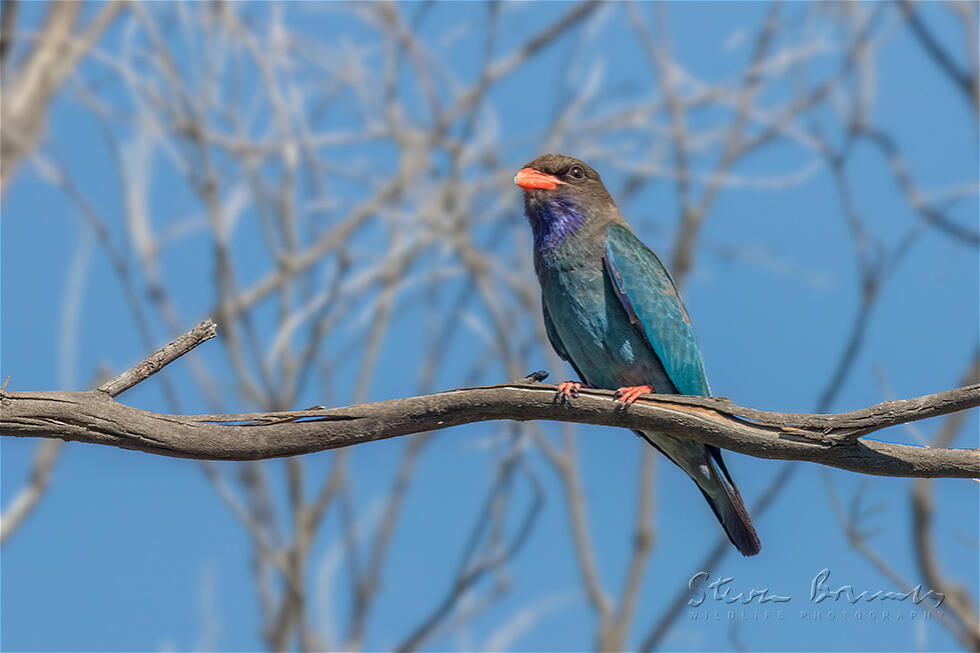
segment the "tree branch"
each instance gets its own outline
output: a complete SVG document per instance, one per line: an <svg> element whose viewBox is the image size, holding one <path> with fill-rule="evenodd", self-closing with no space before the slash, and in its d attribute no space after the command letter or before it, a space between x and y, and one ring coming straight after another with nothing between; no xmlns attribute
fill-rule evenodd
<svg viewBox="0 0 980 653"><path fill-rule="evenodd" d="M167 365L209 339L215 337L217 326L212 320L208 319L203 321L191 330L177 338L169 344L159 349L139 363L123 373L100 386L98 390L114 398L159 371Z"/></svg>
<svg viewBox="0 0 980 653"><path fill-rule="evenodd" d="M22 159L34 149L43 129L49 108L58 90L120 13L125 3L117 0L102 4L98 13L85 28L74 29L83 8L82 3L68 1L50 3L43 26L36 35L29 53L18 71L5 71L4 96L2 104L4 123L0 132L0 148L3 152L4 165L0 175L0 193L5 189ZM3 45L0 49L0 62L4 62L14 40L13 29L16 18L13 3L4 3Z"/></svg>
<svg viewBox="0 0 980 653"><path fill-rule="evenodd" d="M833 415L778 413L737 406L725 398L672 395L645 395L626 410L608 390L582 389L572 401L557 401L556 387L537 383L547 375L538 371L517 382L336 408L280 412L204 415L172 415L149 412L120 404L112 398L215 335L216 325L208 319L97 390L73 392L52 391L0 392L0 436L39 437L108 445L175 457L211 460L257 460L303 454L477 422L506 419L562 421L659 431L762 458L809 461L862 473L887 476L980 478L980 450L901 445L859 438L887 427L980 406L980 383L921 397L883 403L864 409Z"/></svg>
<svg viewBox="0 0 980 653"><path fill-rule="evenodd" d="M49 440L39 445L31 469L29 483L16 494L0 516L0 543L5 542L10 535L14 532L34 509L44 494L50 482L52 470L62 447L62 443L55 440Z"/></svg>
<svg viewBox="0 0 980 653"><path fill-rule="evenodd" d="M660 431L762 458L804 460L867 474L914 477L980 477L980 449L949 449L895 444L857 438L889 426L955 412L980 405L980 384L922 397L881 403L866 409L833 415L812 415L768 412L739 407L722 398L646 395L626 411L614 401L612 391L584 389L569 403L557 403L554 385L510 383L324 410L216 415L169 415L144 411L118 403L101 392L11 392L0 395L0 436L51 438L108 445L175 457L218 460L254 460L297 455L477 422L503 419L563 421Z"/></svg>

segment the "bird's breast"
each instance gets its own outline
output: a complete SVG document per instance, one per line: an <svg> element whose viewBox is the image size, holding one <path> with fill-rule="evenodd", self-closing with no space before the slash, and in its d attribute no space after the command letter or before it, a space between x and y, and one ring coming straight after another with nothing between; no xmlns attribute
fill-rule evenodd
<svg viewBox="0 0 980 653"><path fill-rule="evenodd" d="M571 360L580 371L586 382L597 387L614 389L626 385L651 384L661 392L671 392L673 387L657 357L641 332L630 320L606 275L601 258L593 262L576 261L551 265L539 270L543 296L556 331Z"/></svg>

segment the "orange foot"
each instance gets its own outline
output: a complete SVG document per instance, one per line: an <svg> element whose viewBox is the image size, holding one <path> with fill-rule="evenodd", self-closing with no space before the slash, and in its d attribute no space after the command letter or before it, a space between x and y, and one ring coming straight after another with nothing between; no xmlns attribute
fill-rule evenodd
<svg viewBox="0 0 980 653"><path fill-rule="evenodd" d="M641 385L639 386L627 386L619 388L615 393L616 401L628 406L635 402L638 397L643 394L655 393L654 387L647 385Z"/></svg>
<svg viewBox="0 0 980 653"><path fill-rule="evenodd" d="M581 383L577 382L567 381L559 384L557 390L557 395L560 400L568 400L569 398L577 396L578 392L581 387Z"/></svg>

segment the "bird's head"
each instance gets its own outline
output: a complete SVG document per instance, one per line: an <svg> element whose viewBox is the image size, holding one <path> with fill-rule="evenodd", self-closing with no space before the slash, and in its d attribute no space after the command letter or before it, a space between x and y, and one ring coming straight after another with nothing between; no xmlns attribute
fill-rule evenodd
<svg viewBox="0 0 980 653"><path fill-rule="evenodd" d="M536 246L541 249L551 249L587 223L602 223L618 218L618 212L612 199L596 171L581 160L561 154L546 154L525 165L515 176L514 181L524 192L525 211L534 232Z"/></svg>

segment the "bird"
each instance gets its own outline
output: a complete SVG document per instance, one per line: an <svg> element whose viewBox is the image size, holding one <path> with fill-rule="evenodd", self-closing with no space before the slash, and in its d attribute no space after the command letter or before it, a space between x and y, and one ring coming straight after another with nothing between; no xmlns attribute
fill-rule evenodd
<svg viewBox="0 0 980 653"><path fill-rule="evenodd" d="M525 213L532 231L534 268L541 288L542 310L546 333L555 352L571 365L581 380L561 383L557 388L560 398L571 401L583 385L616 391L613 398L627 408L642 394L654 393L710 396L710 390L691 320L668 270L652 250L645 246L627 224L597 172L583 161L563 154L544 154L522 167L513 180L523 191ZM719 448L659 432L637 430L637 434L665 455L695 481L733 545L746 557L758 554L762 546Z"/></svg>

